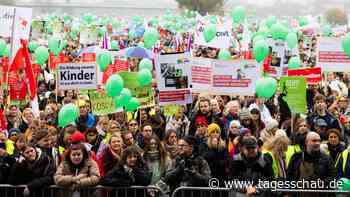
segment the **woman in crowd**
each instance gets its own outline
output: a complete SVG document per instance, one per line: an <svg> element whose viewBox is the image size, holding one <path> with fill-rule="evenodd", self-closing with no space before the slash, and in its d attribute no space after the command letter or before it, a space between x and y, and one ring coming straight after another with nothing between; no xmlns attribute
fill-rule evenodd
<svg viewBox="0 0 350 197"><path fill-rule="evenodd" d="M342 143L342 138L339 130L337 129L329 129L327 132L328 137L326 138L328 139L327 142L321 144L321 151L331 156L334 162L336 162L341 153L346 149L345 143L343 141Z"/></svg>
<svg viewBox="0 0 350 197"><path fill-rule="evenodd" d="M62 187L68 188L75 193L78 193L80 188L85 187L92 187L98 184L100 179L100 175L97 163L89 157L89 154L85 146L81 142L76 144L72 144L68 150L67 149L66 155L63 162L59 166L54 177L55 184ZM68 192L67 196L70 196L72 193Z"/></svg>
<svg viewBox="0 0 350 197"><path fill-rule="evenodd" d="M123 140L120 134L114 133L110 138L108 148L103 151L102 156L98 159L98 163L100 171L101 177L103 177L121 161L121 159L123 148L124 145Z"/></svg>
<svg viewBox="0 0 350 197"><path fill-rule="evenodd" d="M182 137L188 134L189 130L190 123L188 119L184 113L184 109L183 107L179 107L176 112L175 115L168 118L166 126L166 130L172 129L176 131L179 135L179 137Z"/></svg>
<svg viewBox="0 0 350 197"><path fill-rule="evenodd" d="M176 131L169 129L171 130L167 130L164 141L163 142L165 150L168 152L170 158L173 159L177 156L177 146L178 136Z"/></svg>
<svg viewBox="0 0 350 197"><path fill-rule="evenodd" d="M256 129L256 133L259 138L261 132L265 127L265 125L261 118L260 112L259 109L255 108L254 108L250 110L251 117Z"/></svg>
<svg viewBox="0 0 350 197"><path fill-rule="evenodd" d="M26 144L23 149L23 158L19 159L12 167L8 182L13 185L25 185L23 193L24 197L30 195L33 193L37 195L41 195L40 189L49 185L53 184L53 176L55 172L55 163L44 153L33 145L31 144Z"/></svg>
<svg viewBox="0 0 350 197"><path fill-rule="evenodd" d="M239 122L240 121L234 120L232 121L231 121L228 133L228 136L226 142L226 146L228 147L228 151L231 159L233 156L239 153L239 146L240 132L241 126Z"/></svg>
<svg viewBox="0 0 350 197"><path fill-rule="evenodd" d="M133 136L136 137L139 132L139 125L137 121L138 120L133 119L129 121L128 124L128 129L131 133L132 131Z"/></svg>
<svg viewBox="0 0 350 197"><path fill-rule="evenodd" d="M104 178L102 179L100 184L106 186L118 187L133 186L137 185L142 186L146 186L150 184L151 179L151 175L147 166L144 160L141 155L135 147L128 147L123 151L122 155L122 159L119 166L118 165L108 172Z"/></svg>

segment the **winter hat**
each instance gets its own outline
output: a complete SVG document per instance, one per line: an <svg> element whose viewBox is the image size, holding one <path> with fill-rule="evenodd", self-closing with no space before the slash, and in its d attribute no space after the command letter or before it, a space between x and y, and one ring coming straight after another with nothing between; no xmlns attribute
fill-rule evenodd
<svg viewBox="0 0 350 197"><path fill-rule="evenodd" d="M238 114L238 115L241 120L244 119L250 118L250 113L248 109L244 109L240 110L240 112Z"/></svg>
<svg viewBox="0 0 350 197"><path fill-rule="evenodd" d="M241 128L241 125L239 121L237 120L232 120L230 123L230 129L233 124L237 125L238 128Z"/></svg>
<svg viewBox="0 0 350 197"><path fill-rule="evenodd" d="M240 129L240 135L243 136L248 135L246 134L251 134L251 130L247 128L244 127Z"/></svg>
<svg viewBox="0 0 350 197"><path fill-rule="evenodd" d="M278 128L278 124L277 120L273 119L272 119L268 121L266 125L265 129L268 131L272 130L274 128Z"/></svg>
<svg viewBox="0 0 350 197"><path fill-rule="evenodd" d="M200 116L196 118L195 123L197 125L202 125L206 127L208 126L208 124L206 118L204 116Z"/></svg>
<svg viewBox="0 0 350 197"><path fill-rule="evenodd" d="M8 137L12 137L10 136L17 134L17 136L20 132L21 131L17 128L11 128L8 133Z"/></svg>
<svg viewBox="0 0 350 197"><path fill-rule="evenodd" d="M215 124L217 123L213 123L209 125L208 128L208 136L210 136L214 131L218 131L219 133L220 134L221 134L221 130L219 126L220 125Z"/></svg>
<svg viewBox="0 0 350 197"><path fill-rule="evenodd" d="M74 144L83 142L87 141L85 139L84 133L83 135L80 131L76 131L70 136L69 140L70 138L71 143L72 143Z"/></svg>
<svg viewBox="0 0 350 197"><path fill-rule="evenodd" d="M251 148L256 148L258 145L257 140L253 137L246 137L248 138L243 138L242 143L241 141L241 145L242 147Z"/></svg>

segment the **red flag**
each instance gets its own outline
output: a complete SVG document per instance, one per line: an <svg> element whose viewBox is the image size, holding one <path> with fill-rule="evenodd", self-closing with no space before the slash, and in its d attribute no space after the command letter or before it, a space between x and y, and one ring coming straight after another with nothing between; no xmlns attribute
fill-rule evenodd
<svg viewBox="0 0 350 197"><path fill-rule="evenodd" d="M4 85L7 81L7 75L9 62L9 58L7 57L3 57L2 60L2 82Z"/></svg>
<svg viewBox="0 0 350 197"><path fill-rule="evenodd" d="M24 68L24 64L23 57L22 48L18 49L18 50L14 58L10 67L10 72L12 71L16 71Z"/></svg>
<svg viewBox="0 0 350 197"><path fill-rule="evenodd" d="M27 79L29 83L28 83L30 94L30 99L33 100L36 95L36 82L32 68L31 64L30 59L29 51L27 47L27 42L23 40L21 40L22 46L22 51L25 62L25 73L26 79Z"/></svg>

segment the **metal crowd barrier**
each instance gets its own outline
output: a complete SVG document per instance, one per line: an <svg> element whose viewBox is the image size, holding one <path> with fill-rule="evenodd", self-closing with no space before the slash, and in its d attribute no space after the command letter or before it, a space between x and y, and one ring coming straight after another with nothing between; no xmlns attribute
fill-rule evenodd
<svg viewBox="0 0 350 197"><path fill-rule="evenodd" d="M31 191L29 197L161 197L161 193L159 187L147 186L142 186L120 187L107 187L101 186L80 188L74 191L70 189L56 186L57 185L53 185L46 188L35 189L34 191ZM24 197L23 192L25 185L16 186L3 184L0 184L0 197Z"/></svg>
<svg viewBox="0 0 350 197"><path fill-rule="evenodd" d="M246 195L242 193L237 192L232 189L226 188L219 188L199 187L180 187L176 189L173 192L171 197L245 197ZM292 190L285 189L285 190L282 189L277 191L286 194L296 194L297 197L301 193L320 193L337 194L337 196L342 197L349 197L350 195L350 191L332 190ZM265 195L256 195L257 197L262 196L267 196Z"/></svg>

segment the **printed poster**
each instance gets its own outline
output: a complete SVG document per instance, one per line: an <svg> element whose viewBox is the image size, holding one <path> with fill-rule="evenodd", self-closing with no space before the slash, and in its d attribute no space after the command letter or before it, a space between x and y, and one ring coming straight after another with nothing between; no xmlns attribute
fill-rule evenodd
<svg viewBox="0 0 350 197"><path fill-rule="evenodd" d="M190 53L186 53L170 54L158 55L156 59L156 68L157 86L159 90L159 101L160 105L173 104L186 104L192 102L191 87L191 70Z"/></svg>
<svg viewBox="0 0 350 197"><path fill-rule="evenodd" d="M344 52L343 53L342 46L342 39L344 38L339 38L323 37L318 39L318 50L317 65L318 67L322 67L324 73L325 72L349 72L350 70L350 60Z"/></svg>
<svg viewBox="0 0 350 197"><path fill-rule="evenodd" d="M259 79L261 75L261 68L255 60L245 60L227 61L223 61L217 60L213 62L212 85L212 94L239 95L254 95L255 89L255 81Z"/></svg>
<svg viewBox="0 0 350 197"><path fill-rule="evenodd" d="M280 80L280 86L282 94L286 94L286 96L282 98L287 102L290 109L292 113L302 113L302 114L306 113L307 106L306 99L306 90L307 86L305 78L301 76L290 76L286 77L282 77Z"/></svg>
<svg viewBox="0 0 350 197"><path fill-rule="evenodd" d="M192 82L191 84L192 92L210 92L211 88L212 70L212 59L194 57L194 58L191 59L191 70Z"/></svg>
<svg viewBox="0 0 350 197"><path fill-rule="evenodd" d="M4 38L12 37L12 30L15 11L15 8L13 7L4 6L0 6L0 37L6 37Z"/></svg>
<svg viewBox="0 0 350 197"><path fill-rule="evenodd" d="M114 113L117 111L114 104L113 99L112 97L109 97L106 93L102 91L91 90L88 92L91 104L91 109L93 114L96 115L100 116L101 115L106 115Z"/></svg>
<svg viewBox="0 0 350 197"><path fill-rule="evenodd" d="M62 64L58 64L57 67L57 85L59 90L75 90L92 89L96 89L97 87L97 64L95 63L64 63Z"/></svg>

